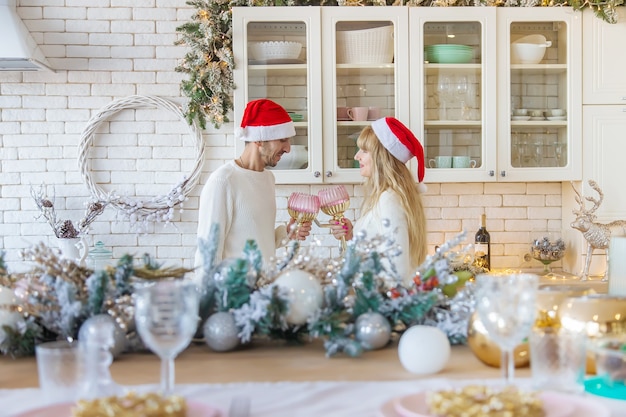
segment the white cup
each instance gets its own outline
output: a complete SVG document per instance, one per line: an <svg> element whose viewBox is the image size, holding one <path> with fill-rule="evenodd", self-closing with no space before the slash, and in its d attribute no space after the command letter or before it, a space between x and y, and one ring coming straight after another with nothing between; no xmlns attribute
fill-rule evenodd
<svg viewBox="0 0 626 417"><path fill-rule="evenodd" d="M551 109L550 111L549 109L549 114L554 117L558 117L565 116L565 114L566 114L564 109Z"/></svg>
<svg viewBox="0 0 626 417"><path fill-rule="evenodd" d="M531 110L529 111L529 115L532 117L544 117L544 112L543 110L539 110L535 109L536 110Z"/></svg>
<svg viewBox="0 0 626 417"><path fill-rule="evenodd" d="M39 344L35 348L39 381L39 385L43 393L44 397L48 403L65 402L72 402L78 399L82 387L84 370L83 369L81 349L78 342L70 342L63 340Z"/></svg>
<svg viewBox="0 0 626 417"><path fill-rule="evenodd" d="M528 114L528 110L526 109L514 109L513 112L513 116L525 116Z"/></svg>
<svg viewBox="0 0 626 417"><path fill-rule="evenodd" d="M452 166L452 157L450 156L437 156L433 159L429 159L429 167L432 168L451 168Z"/></svg>
<svg viewBox="0 0 626 417"><path fill-rule="evenodd" d="M369 108L367 107L352 107L347 110L348 117L352 120L355 121L366 121L368 118Z"/></svg>
<svg viewBox="0 0 626 417"><path fill-rule="evenodd" d="M453 157L452 166L454 168L475 168L476 166L476 161L469 158L471 157L467 156L455 156Z"/></svg>

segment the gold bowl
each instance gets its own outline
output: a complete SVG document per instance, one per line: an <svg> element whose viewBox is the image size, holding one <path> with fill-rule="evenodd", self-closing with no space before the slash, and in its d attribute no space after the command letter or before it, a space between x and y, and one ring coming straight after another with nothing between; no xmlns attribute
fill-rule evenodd
<svg viewBox="0 0 626 417"><path fill-rule="evenodd" d="M490 338L484 325L475 311L471 316L468 323L467 340L467 344L478 359L485 364L492 367L500 367L501 361L501 350L497 343ZM528 366L530 362L529 342L524 341L515 348L513 354L515 367L519 368Z"/></svg>

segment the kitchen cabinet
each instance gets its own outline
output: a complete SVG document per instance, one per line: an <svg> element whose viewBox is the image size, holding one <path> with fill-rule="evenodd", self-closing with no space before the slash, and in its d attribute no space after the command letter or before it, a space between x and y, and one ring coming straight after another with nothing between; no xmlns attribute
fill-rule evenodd
<svg viewBox="0 0 626 417"><path fill-rule="evenodd" d="M419 76L411 79L412 128L420 132L431 167L437 165L431 160L441 155L464 155L475 161L475 168L429 168L426 174L426 182L503 181L555 181L579 179L581 175L581 87L580 18L568 8L463 8L427 10L418 7L410 9L411 51L411 73L414 68ZM474 55L470 62L454 63L431 62L421 51L440 44L459 44L473 47ZM550 44L538 63L520 63L512 58L512 46L525 38L543 36ZM536 117L516 115L520 109L539 112ZM556 117L547 112L559 108L564 112Z"/></svg>
<svg viewBox="0 0 626 417"><path fill-rule="evenodd" d="M589 179L597 182L604 195L600 205L594 213L597 217L595 221L603 223L626 219L626 196L623 192L622 177L623 157L626 153L626 143L623 136L626 131L626 80L623 75L623 69L626 64L626 56L620 52L623 48L623 41L626 37L626 11L622 8L618 8L618 21L615 25L607 23L598 18L590 11L584 11L583 16L584 35L583 42L583 139L583 174L581 183L575 183L576 188L586 197L598 199L599 195L588 184ZM574 217L572 211L580 208L574 199L575 195L570 184L564 184L563 193L563 227L570 243L570 253L564 264L564 268L574 273L582 271L586 257L587 244L580 231L568 228ZM591 275L603 275L606 270L606 264L603 250L596 250L593 255L590 271ZM590 209L594 205L588 201L585 208Z"/></svg>
<svg viewBox="0 0 626 417"><path fill-rule="evenodd" d="M626 105L626 77L624 77L624 71L626 67L626 54L623 53L626 36L626 8L620 6L616 9L618 16L618 21L614 24L607 23L588 10L583 13L584 34L583 43L584 58L583 63L583 104L603 104Z"/></svg>
<svg viewBox="0 0 626 417"><path fill-rule="evenodd" d="M470 7L438 8L397 6L389 7L328 7L233 7L233 33L235 61L235 120L239 122L247 101L267 97L304 116L296 125L298 134L293 143L307 149L305 162L295 167L274 169L277 183L355 183L363 181L353 159L357 149L355 141L359 133L371 120L349 120L344 108L367 107L382 116L394 116L408 124L424 144L427 165L426 182L539 181L578 180L581 175L581 15L568 8L485 8ZM251 59L249 47L259 40L298 41L304 46L298 59L266 62ZM511 63L511 44L528 35L543 36L550 42L541 61L533 64ZM371 32L387 27L391 32L392 59L358 59L373 53L378 41L370 39ZM471 51L468 59L450 62L428 54L439 45ZM469 156L470 168L435 167L437 156ZM521 108L539 111L542 115L531 120L512 120L512 112ZM559 108L565 114L554 117L544 112ZM345 56L356 50L357 59ZM346 36L359 33L355 39Z"/></svg>
<svg viewBox="0 0 626 417"><path fill-rule="evenodd" d="M284 168L279 166L273 169L277 183L357 183L363 181L353 157L357 151L356 138L363 127L369 125L374 117L394 116L407 121L409 113L408 76L408 42L407 13L404 7L237 7L233 11L233 40L235 59L234 79L236 86L234 93L235 120L240 121L246 102L260 98L270 98L287 109L303 116L302 120L295 122L297 134L291 144L305 148L308 154L301 165ZM298 58L259 60L251 58L249 48L258 41L298 41L304 46ZM365 112L361 120L350 120L345 113L338 114L338 109L362 107ZM377 48L388 52L388 56L368 55ZM346 43L354 48L360 48L355 56L343 47ZM238 153L243 147L243 143L236 143ZM282 158L289 159L293 150Z"/></svg>

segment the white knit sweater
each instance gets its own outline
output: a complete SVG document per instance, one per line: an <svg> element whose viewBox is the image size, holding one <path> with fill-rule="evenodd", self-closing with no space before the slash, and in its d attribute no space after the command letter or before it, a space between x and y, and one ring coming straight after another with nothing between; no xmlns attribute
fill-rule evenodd
<svg viewBox="0 0 626 417"><path fill-rule="evenodd" d="M359 218L354 225L354 234L364 230L369 238L377 235L388 236L392 234L396 244L402 248L402 253L398 256L393 258L397 271L402 278L404 286L410 286L416 269L418 265L411 265L409 253L409 241L407 216L401 205L401 199L394 191L384 191L378 202L371 211ZM389 227L385 227L383 223L386 218L389 222Z"/></svg>
<svg viewBox="0 0 626 417"><path fill-rule="evenodd" d="M218 248L216 255L216 264L225 258L240 258L246 242L250 239L255 240L265 261L276 254L276 249L286 236L286 226L275 227L276 216L275 181L273 173L267 170L260 172L241 168L233 160L212 173L202 191L200 199L197 237L209 240L210 225L217 222L220 232ZM203 260L200 251L196 250L195 266L202 266Z"/></svg>

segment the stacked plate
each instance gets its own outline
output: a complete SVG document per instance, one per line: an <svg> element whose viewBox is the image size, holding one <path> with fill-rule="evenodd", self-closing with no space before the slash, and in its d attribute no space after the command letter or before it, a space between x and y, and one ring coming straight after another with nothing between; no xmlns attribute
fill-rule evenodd
<svg viewBox="0 0 626 417"><path fill-rule="evenodd" d="M471 61L474 55L472 47L464 45L454 44L437 44L435 45L428 45L424 47L425 60L434 63L467 63Z"/></svg>

